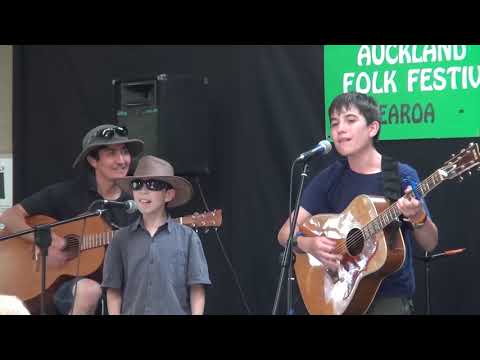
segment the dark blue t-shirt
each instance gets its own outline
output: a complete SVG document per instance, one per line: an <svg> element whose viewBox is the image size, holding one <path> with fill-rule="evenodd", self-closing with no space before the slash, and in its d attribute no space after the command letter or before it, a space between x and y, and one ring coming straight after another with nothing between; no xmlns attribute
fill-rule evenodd
<svg viewBox="0 0 480 360"><path fill-rule="evenodd" d="M357 195L384 196L384 185L382 173L365 175L353 172L348 166L348 162L342 160L333 164L315 176L306 188L301 201L301 206L312 215L327 213L341 213ZM412 260L413 232L407 224L402 222L401 230L404 238L406 249L406 255L404 266L398 271L385 278L380 287L377 296L394 297L412 297L415 291L415 280ZM415 186L420 183L417 172L411 166L399 162L399 173L401 181L402 194L409 184ZM426 203L422 200L423 206L428 216L431 216Z"/></svg>

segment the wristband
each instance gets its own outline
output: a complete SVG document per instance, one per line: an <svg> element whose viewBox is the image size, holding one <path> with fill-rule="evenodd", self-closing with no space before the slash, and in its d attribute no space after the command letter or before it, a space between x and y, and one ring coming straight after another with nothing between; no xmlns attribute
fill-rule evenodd
<svg viewBox="0 0 480 360"><path fill-rule="evenodd" d="M423 214L419 220L413 222L412 220L411 223L414 229L418 229L425 225L427 219L427 215L426 212L423 212Z"/></svg>
<svg viewBox="0 0 480 360"><path fill-rule="evenodd" d="M301 232L297 232L293 237L292 242L292 247L294 248L298 248L298 242L297 238L300 236L304 236L305 235Z"/></svg>

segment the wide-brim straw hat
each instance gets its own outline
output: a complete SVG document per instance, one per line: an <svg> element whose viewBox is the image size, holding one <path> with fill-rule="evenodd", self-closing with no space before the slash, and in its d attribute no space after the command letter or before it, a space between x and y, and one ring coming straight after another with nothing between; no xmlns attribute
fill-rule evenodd
<svg viewBox="0 0 480 360"><path fill-rule="evenodd" d="M80 163L95 149L105 146L117 144L126 144L127 147L132 157L137 156L143 152L144 142L139 139L131 139L127 136L120 135L115 129L119 128L119 125L105 124L96 127L92 129L84 136L82 144L82 150L75 160L72 166L74 168ZM114 129L113 136L108 138L100 135L107 129Z"/></svg>
<svg viewBox="0 0 480 360"><path fill-rule="evenodd" d="M175 176L173 166L165 160L149 155L142 157L139 161L133 176L128 176L116 179L117 184L124 192L132 193L131 181L137 179L158 179L170 184L176 192L174 199L167 204L167 207L171 208L183 205L190 201L193 196L193 188L191 183L182 177Z"/></svg>

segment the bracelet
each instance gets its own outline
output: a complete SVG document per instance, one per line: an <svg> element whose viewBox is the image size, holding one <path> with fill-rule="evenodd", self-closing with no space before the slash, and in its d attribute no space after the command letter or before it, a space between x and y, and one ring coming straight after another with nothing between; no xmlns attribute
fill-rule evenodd
<svg viewBox="0 0 480 360"><path fill-rule="evenodd" d="M292 248L297 248L298 246L298 242L297 237L299 236L295 235L294 236L292 240Z"/></svg>
<svg viewBox="0 0 480 360"><path fill-rule="evenodd" d="M298 250L298 242L297 238L300 236L304 236L304 234L300 232L296 233L293 237L292 242L292 248L297 248Z"/></svg>
<svg viewBox="0 0 480 360"><path fill-rule="evenodd" d="M427 219L427 215L426 212L423 212L423 214L420 219L421 220L414 221L416 222L411 221L411 223L414 229L416 229L420 228L424 225L425 225Z"/></svg>

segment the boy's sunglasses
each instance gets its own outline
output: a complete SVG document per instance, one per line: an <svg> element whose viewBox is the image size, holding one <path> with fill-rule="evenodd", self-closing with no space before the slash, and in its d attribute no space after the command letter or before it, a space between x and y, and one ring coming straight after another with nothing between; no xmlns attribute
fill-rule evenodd
<svg viewBox="0 0 480 360"><path fill-rule="evenodd" d="M170 189L171 185L163 181L154 179L150 179L144 180L140 179L136 179L131 181L131 186L133 191L137 191L142 189L145 184L147 188L147 189L153 191L160 191L166 189Z"/></svg>
<svg viewBox="0 0 480 360"><path fill-rule="evenodd" d="M115 135L115 133L119 136L123 137L127 137L128 135L128 130L126 126L114 126L116 127L111 127L98 131L97 136L96 134L97 137L110 139L111 138Z"/></svg>

